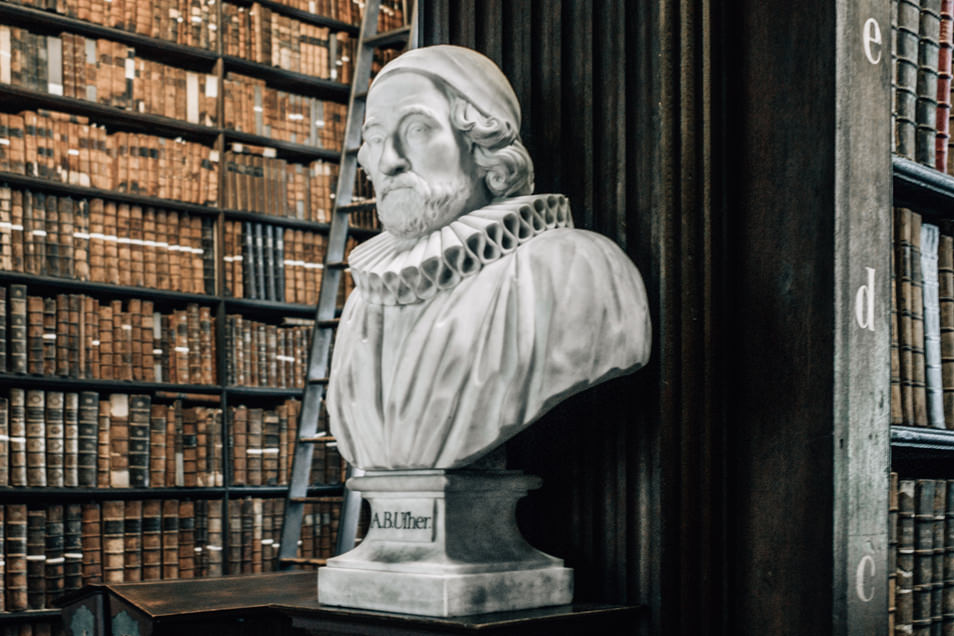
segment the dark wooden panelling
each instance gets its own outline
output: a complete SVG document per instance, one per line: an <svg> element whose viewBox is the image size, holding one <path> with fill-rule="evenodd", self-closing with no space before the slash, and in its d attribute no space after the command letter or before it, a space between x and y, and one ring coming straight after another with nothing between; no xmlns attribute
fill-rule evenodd
<svg viewBox="0 0 954 636"><path fill-rule="evenodd" d="M520 526L533 545L565 559L576 571L577 599L648 604L639 633L724 634L724 430L721 401L721 309L722 268L714 259L724 238L720 151L721 84L712 80L721 58L712 37L720 28L711 0L668 2L625 2L621 0L523 0L472 2L425 2L427 42L474 45L499 63L511 81L524 109L522 136L535 162L537 192L557 191L569 195L577 226L609 235L629 253L645 278L653 316L654 348L651 363L636 374L599 386L562 404L508 446L510 465L544 476L544 487L520 503Z"/></svg>

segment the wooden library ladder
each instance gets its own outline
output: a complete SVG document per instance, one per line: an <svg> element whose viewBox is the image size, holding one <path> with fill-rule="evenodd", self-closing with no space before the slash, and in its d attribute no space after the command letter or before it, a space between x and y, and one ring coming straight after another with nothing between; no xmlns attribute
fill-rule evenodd
<svg viewBox="0 0 954 636"><path fill-rule="evenodd" d="M328 380L333 333L338 323L336 308L339 286L347 264L344 257L348 234L349 216L354 210L367 207L367 203L351 204L357 169L357 152L361 142L361 132L374 52L377 48L395 48L403 43L406 49L415 48L419 40L418 2L414 1L410 21L405 7L405 26L391 31L378 33L380 0L364 0L365 8L360 30L346 125L341 155L333 216L331 221L307 369L307 377L299 419L290 483L285 506L279 551L279 569L289 569L299 564L324 565L325 559L300 558L296 556L306 504L327 501L327 497L308 497L314 443L327 443L327 432L318 430L319 417ZM340 554L354 547L361 502L361 496L345 488L334 554ZM348 468L348 476L358 473L359 469Z"/></svg>

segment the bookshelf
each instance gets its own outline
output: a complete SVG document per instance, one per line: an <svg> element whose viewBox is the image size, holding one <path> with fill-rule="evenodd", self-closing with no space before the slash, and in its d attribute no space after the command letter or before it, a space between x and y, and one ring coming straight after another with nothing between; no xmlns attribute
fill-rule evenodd
<svg viewBox="0 0 954 636"><path fill-rule="evenodd" d="M271 227L267 234L277 236L269 258L284 260L283 272L291 277L290 253L277 252L279 232L313 242L328 234L329 223L312 214L316 208L331 208L329 201L318 201L332 191L340 149L333 136L340 134L349 93L349 43L357 34L358 6L349 1L291 3L238 1L201 3L202 17L179 21L196 26L190 30L163 23L179 40L164 39L158 28L146 25L142 8L129 2L125 15L111 14L103 2L47 4L45 9L4 0L0 2L0 28L58 40L64 51L60 62L64 67L63 85L47 90L24 82L0 82L0 117L5 117L1 137L14 130L5 126L16 113L50 111L72 117L70 125L102 127L114 153L127 150L115 135L124 134L143 152L142 173L96 187L77 173L95 170L95 157L78 166L57 155L50 164L51 170L42 176L14 166L8 153L0 167L0 183L9 191L28 192L93 208L93 201L108 212L133 209L133 214L175 215L184 228L204 227L201 246L173 236L159 237L158 245L140 244L144 255L131 255L165 268L172 279L183 276L184 261L175 261L176 253L201 253L203 271L193 288L144 286L142 279L126 284L125 260L116 261L121 277L115 280L90 275L82 280L41 269L12 268L0 270L0 287L24 287L28 296L49 299L71 296L85 298L91 308L111 305L125 315L133 303L151 302L155 317L201 310L207 313L213 335L203 349L204 362L215 370L205 382L157 381L148 369L121 380L107 371L91 376L83 371L54 375L0 371L0 392L84 394L94 392L105 405L112 395L149 396L155 421L165 409L169 426L188 426L189 418L198 418L198 441L189 442L189 429L179 430L188 465L191 443L200 457L205 452L209 483L187 483L189 471L177 465L171 448L164 458L165 467L148 463L144 470L157 476L162 470L170 480L147 487L109 487L110 477L96 486L0 486L0 508L19 510L50 507L93 514L104 524L106 506L147 504L151 511L179 504L179 516L202 508L180 546L192 543L201 549L188 562L196 575L234 574L274 568L278 546L272 547L280 529L282 499L287 493L287 479L296 421L294 404L300 398L304 372L295 381L290 358L282 372L283 384L266 373L259 386L236 384L226 375L242 343L230 341L229 317L237 316L258 326L263 338L285 328L302 330L301 342L307 347L306 325L314 314L314 301L287 302L289 297L302 298L278 289L279 276L274 273L275 291L252 298L233 296L243 275L263 276L261 289L274 274L243 270L228 265L254 254L228 242L227 228ZM305 556L327 555L333 544L335 505L342 493L340 457L328 451L316 465L316 480L306 493L323 501L307 513L302 543ZM268 20L274 21L275 64L262 63L236 55L233 47L252 40L252 15L267 22L257 33L259 44L269 41ZM57 610L35 609L31 607L0 612L0 625L33 623L34 634L50 633ZM206 163L192 157L181 168L159 163L164 153L190 143ZM163 174L195 168L207 184L190 190L164 179ZM186 80L182 87L171 80L162 87L178 97L175 111L154 91L149 93L145 83L166 75ZM243 112L244 105L230 98L226 86L244 87L262 101L262 110ZM142 567L155 563L111 563L113 582L143 575ZM322 34L323 38L306 40L311 52L324 48L322 68L301 53L296 33ZM305 254L313 278L290 279L286 284L320 281L321 251ZM111 73L114 67L126 83L125 92L88 74L92 68ZM234 439L237 424L231 419L240 411L263 428L244 428L242 442ZM248 206L260 187L272 188L268 211ZM82 240L87 258L95 253L96 229L91 228ZM80 70L80 48L70 49L76 41L85 43L88 69ZM77 11L105 11L101 23L77 15ZM244 158L241 176L232 179L232 157ZM161 6L141 5L152 11L187 6L171 0ZM116 236L136 238L124 224L119 215ZM264 352L264 339L255 363L262 366L275 352ZM142 343L133 346L131 357L152 348L143 335ZM88 98L98 88L100 100L77 98L84 80ZM353 228L356 241L374 234L376 230ZM82 317L83 333L100 328ZM102 345L84 342L84 357ZM129 59L110 58L108 45ZM283 68L289 58L298 61L294 71ZM175 356L171 334L165 356ZM43 571L44 577L58 577L56 569ZM138 318L131 317L132 329L139 334ZM127 553L138 539L126 538ZM14 41L12 53L23 56ZM229 22L229 15L248 20ZM0 47L11 41L0 35ZM257 447L247 436L258 436ZM281 119L285 112L300 114ZM265 114L254 121L254 112ZM300 71L310 67L315 74Z"/></svg>

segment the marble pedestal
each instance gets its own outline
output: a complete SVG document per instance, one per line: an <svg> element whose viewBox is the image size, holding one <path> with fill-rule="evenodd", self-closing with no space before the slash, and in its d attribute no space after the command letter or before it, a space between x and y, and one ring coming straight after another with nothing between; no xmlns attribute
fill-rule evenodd
<svg viewBox="0 0 954 636"><path fill-rule="evenodd" d="M540 486L541 480L514 470L451 470L376 472L350 479L348 485L371 503L371 521L366 538L354 549L330 560L318 573L318 599L321 604L422 615L448 617L567 604L573 600L573 570L564 567L562 560L545 554L530 546L520 534L515 521L515 505L529 490Z"/></svg>

